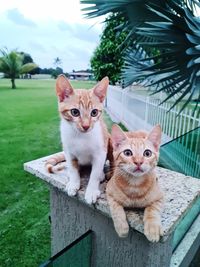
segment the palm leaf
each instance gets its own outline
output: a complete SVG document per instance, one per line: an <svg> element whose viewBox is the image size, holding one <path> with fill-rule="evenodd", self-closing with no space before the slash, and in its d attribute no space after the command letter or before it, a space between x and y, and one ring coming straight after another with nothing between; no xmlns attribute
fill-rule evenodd
<svg viewBox="0 0 200 267"><path fill-rule="evenodd" d="M39 67L38 66L38 65L34 63L29 63L22 65L22 66L20 70L20 73L23 74L24 73L28 73L34 69Z"/></svg>
<svg viewBox="0 0 200 267"><path fill-rule="evenodd" d="M147 0L142 1L140 0L116 0L112 1L104 0L80 0L80 3L84 5L89 5L88 7L82 8L83 13L84 13L86 18L92 18L104 15L111 13L117 13L119 17L125 18L125 22L120 27L131 32L131 34L127 37L126 41L129 41L129 37L134 40L142 37L136 34L137 27L142 26L146 20L153 21L157 20L157 15L153 16L149 9L145 6L150 2ZM164 6L166 5L165 0L150 0L154 3L160 3L160 5Z"/></svg>
<svg viewBox="0 0 200 267"><path fill-rule="evenodd" d="M200 85L200 79L199 75L200 65L200 48L198 44L200 43L200 22L193 14L191 10L186 10L186 7L181 7L176 4L175 1L168 1L169 9L166 11L161 7L154 5L149 9L153 12L156 12L158 16L161 12L165 16L161 16L162 23L154 22L146 23L145 27L139 27L137 34L145 36L151 36L155 39L154 44L160 50L164 49L165 52L157 57L161 62L158 64L154 64L147 68L140 69L141 73L141 78L145 79L149 79L148 85L157 85L161 88L158 90L162 92L162 82L169 82L173 79L172 83L164 87L163 91L169 91L173 92L162 102L164 102L178 93L182 95L177 99L172 107L179 103L182 99L187 98L181 110L186 107L188 103L196 98L195 93L199 90L198 85ZM126 85L130 83L130 78L127 79L128 73L126 73L126 69L124 69L124 77ZM165 40L170 40L174 45L169 45ZM153 73L147 74L146 70L152 70ZM131 66L130 61L129 62L129 75ZM148 46L148 42L146 42L143 47ZM149 60L150 58L145 59L141 59L142 61ZM135 70L135 61L133 67ZM194 108L198 108L197 104ZM163 22L164 17L168 17L164 20ZM135 80L132 78L131 82ZM152 56L151 59L155 59Z"/></svg>
<svg viewBox="0 0 200 267"><path fill-rule="evenodd" d="M23 54L16 51L16 50L9 51L6 49L2 49L4 50L0 50L2 56L0 59L0 71L7 75L10 79L11 78L12 83L12 87L13 89L16 88L14 81L19 75L19 74L26 73L27 73L34 69L38 67L35 63L28 63L23 65L24 54L23 56Z"/></svg>
<svg viewBox="0 0 200 267"><path fill-rule="evenodd" d="M13 76L16 77L20 72L20 71L22 64L22 56L14 50L10 52L9 52L6 50L0 50L0 51L2 55L0 63L0 71L9 75L9 76Z"/></svg>
<svg viewBox="0 0 200 267"><path fill-rule="evenodd" d="M128 29L130 33L127 38L129 47L126 52L125 63L122 76L126 86L131 84L135 81L145 81L147 85L154 89L155 94L163 90L169 94L164 101L166 101L180 93L173 106L179 103L181 100L186 99L182 108L185 108L189 102L196 99L199 101L200 95L196 96L200 83L200 18L194 16L194 12L197 6L200 6L200 0L152 0L148 1L134 0L81 0L82 4L91 5L83 9L87 18L105 15L111 12L119 15L125 17L125 22L118 30ZM159 55L151 55L151 51L152 47L161 52ZM138 53L138 46L145 52ZM195 108L199 107L196 104Z"/></svg>

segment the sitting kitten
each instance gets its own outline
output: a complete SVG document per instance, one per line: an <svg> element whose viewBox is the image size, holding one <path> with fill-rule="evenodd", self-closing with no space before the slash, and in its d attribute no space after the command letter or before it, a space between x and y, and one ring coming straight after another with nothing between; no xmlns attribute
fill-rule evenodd
<svg viewBox="0 0 200 267"><path fill-rule="evenodd" d="M69 196L75 196L80 187L80 180L79 167L82 165L92 165L91 173L85 196L85 200L90 204L95 203L100 194L99 184L105 177L103 170L106 159L109 140L109 135L101 117L103 109L103 102L105 98L107 89L109 82L108 78L106 77L99 82L93 89L89 90L84 89L74 90L68 80L64 75L60 75L56 82L56 90L58 98L58 106L61 118L61 123L60 130L64 153L60 153L57 157L51 158L47 161L46 166L50 173L54 171L53 166L66 159L67 170L68 170L69 181L66 188Z"/></svg>
<svg viewBox="0 0 200 267"><path fill-rule="evenodd" d="M144 233L148 239L153 242L157 242L162 234L160 214L163 202L163 194L158 184L155 172L155 168L158 160L160 142L161 140L161 129L159 125L156 125L149 134L141 131L135 132L123 132L119 126L113 124L111 136L113 146L114 166L114 172L110 181L108 182L106 190L107 199L109 204L112 217L116 231L120 237L126 237L129 231L129 227L126 218L124 207L128 207L145 208L144 213Z"/></svg>

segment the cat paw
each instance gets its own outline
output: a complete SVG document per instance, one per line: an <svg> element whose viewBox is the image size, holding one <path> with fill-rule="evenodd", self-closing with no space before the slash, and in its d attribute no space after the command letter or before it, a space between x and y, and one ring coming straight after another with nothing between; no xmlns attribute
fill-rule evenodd
<svg viewBox="0 0 200 267"><path fill-rule="evenodd" d="M75 196L76 195L78 190L80 189L80 185L78 184L68 182L67 187L66 185L66 190L69 196Z"/></svg>
<svg viewBox="0 0 200 267"><path fill-rule="evenodd" d="M85 199L88 204L92 204L96 203L97 199L100 195L101 194L100 190L96 189L97 190L86 190L85 197Z"/></svg>
<svg viewBox="0 0 200 267"><path fill-rule="evenodd" d="M115 227L115 229L117 233L120 238L124 238L128 236L129 230L129 226L127 222L122 222L124 223L119 223L114 225Z"/></svg>
<svg viewBox="0 0 200 267"><path fill-rule="evenodd" d="M148 240L152 242L158 242L160 238L163 234L163 233L162 229L161 224L153 222L146 222L144 225L144 233Z"/></svg>

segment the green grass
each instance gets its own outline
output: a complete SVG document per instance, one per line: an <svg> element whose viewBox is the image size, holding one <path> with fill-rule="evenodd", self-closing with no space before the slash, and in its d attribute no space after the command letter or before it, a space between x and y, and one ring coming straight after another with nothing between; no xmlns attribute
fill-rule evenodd
<svg viewBox="0 0 200 267"><path fill-rule="evenodd" d="M59 118L57 110L57 100L55 94L55 80L16 80L17 90L10 90L10 80L0 79L0 183L0 267L35 267L50 257L50 225L48 217L49 215L49 197L48 186L43 182L24 171L23 170L23 163L28 161L54 153L61 150L59 130ZM90 82L75 82L74 80L73 85L77 88L91 88L94 84ZM107 114L103 114L109 129L111 128L112 122Z"/></svg>
<svg viewBox="0 0 200 267"><path fill-rule="evenodd" d="M49 215L49 197L48 186L38 179L29 174L23 170L23 163L28 161L54 153L61 150L59 128L59 118L57 110L57 99L55 95L55 80L16 80L17 90L10 89L10 81L5 79L0 79L0 174L0 267L28 267L37 266L50 257L50 225L48 217ZM91 88L94 84L90 82L74 82L71 83L77 88ZM105 120L109 121L108 116Z"/></svg>

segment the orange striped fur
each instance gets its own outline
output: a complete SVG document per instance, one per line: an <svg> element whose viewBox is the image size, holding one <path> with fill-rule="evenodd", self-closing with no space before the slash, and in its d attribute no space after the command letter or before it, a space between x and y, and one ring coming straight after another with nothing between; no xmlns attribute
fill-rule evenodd
<svg viewBox="0 0 200 267"><path fill-rule="evenodd" d="M100 191L99 184L105 178L104 170L104 166L108 152L109 142L109 135L106 127L102 119L103 105L109 83L108 77L103 78L95 87L89 90L83 89L74 90L68 79L64 75L60 75L57 79L56 84L56 93L58 97L58 108L61 120L60 127L61 139L64 153L55 156L49 159L46 163L47 170L52 173L57 171L63 168L63 164L57 164L66 159L66 163L68 175L68 179L66 179L66 190L69 196L74 196L80 188L80 166L91 165L91 174L85 194L85 200L90 204L95 203L101 192Z"/></svg>
<svg viewBox="0 0 200 267"><path fill-rule="evenodd" d="M46 161L45 166L48 172L51 173L55 173L64 169L65 168L65 164L61 164L59 163L63 163L67 160L65 160L64 152L60 152L62 153L59 153L51 157Z"/></svg>
<svg viewBox="0 0 200 267"><path fill-rule="evenodd" d="M157 242L162 234L162 229L161 224L160 213L162 209L163 198L163 194L159 186L155 172L155 168L158 160L159 148L161 137L161 129L159 125L155 126L150 133L147 133L142 131L125 133L116 125L114 125L111 134L112 138L114 162L114 173L107 185L106 192L108 202L116 231L120 237L126 237L129 231L129 227L126 218L124 207L133 208L145 208L144 213L144 233L148 239L153 242Z"/></svg>

